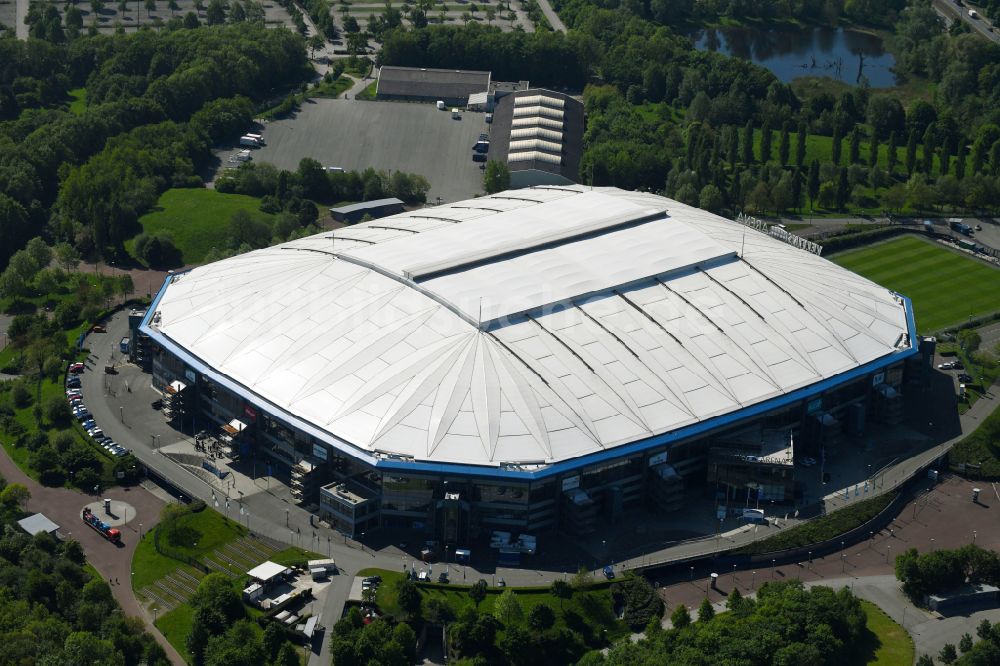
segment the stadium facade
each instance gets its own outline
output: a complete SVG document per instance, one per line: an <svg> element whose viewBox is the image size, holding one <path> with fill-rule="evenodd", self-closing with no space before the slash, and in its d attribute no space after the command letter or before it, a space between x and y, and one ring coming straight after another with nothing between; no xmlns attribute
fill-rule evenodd
<svg viewBox="0 0 1000 666"><path fill-rule="evenodd" d="M795 471L792 456L821 455L842 430L863 428L865 420L896 418L907 360L918 355L913 314L907 298L762 232L662 197L617 189L570 186L518 190L400 214L259 250L167 277L139 329L148 337L153 384L165 393L172 416L193 429L216 428L232 439L234 455L254 456L291 471L297 495L348 535L383 527L424 528L446 542L462 545L485 529L532 532L555 527L583 534L645 502L667 511L681 507L679 488L704 482L711 450L748 441L781 441L782 460L760 457L761 471L775 480L755 487L781 501ZM752 485L757 455L739 455L741 484Z"/></svg>

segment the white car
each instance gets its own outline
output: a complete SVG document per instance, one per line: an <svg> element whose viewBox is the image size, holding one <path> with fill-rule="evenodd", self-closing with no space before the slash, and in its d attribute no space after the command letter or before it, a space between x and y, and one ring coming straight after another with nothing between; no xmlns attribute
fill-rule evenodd
<svg viewBox="0 0 1000 666"><path fill-rule="evenodd" d="M945 370L950 370L954 368L956 363L952 362L946 362L938 365L938 369Z"/></svg>

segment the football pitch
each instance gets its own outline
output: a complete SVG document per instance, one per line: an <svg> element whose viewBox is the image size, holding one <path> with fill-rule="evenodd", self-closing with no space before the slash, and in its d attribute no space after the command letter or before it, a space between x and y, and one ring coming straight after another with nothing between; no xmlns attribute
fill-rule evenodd
<svg viewBox="0 0 1000 666"><path fill-rule="evenodd" d="M1000 270L929 241L913 235L907 235L860 249L842 252L830 257L832 261L873 281L912 299L918 331L923 334L935 332L961 323L971 316L976 317L1000 310Z"/></svg>

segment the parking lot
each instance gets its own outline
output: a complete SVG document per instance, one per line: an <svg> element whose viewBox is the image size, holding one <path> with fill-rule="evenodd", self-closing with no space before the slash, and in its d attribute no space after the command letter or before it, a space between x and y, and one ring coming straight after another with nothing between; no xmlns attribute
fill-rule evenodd
<svg viewBox="0 0 1000 666"><path fill-rule="evenodd" d="M444 203L470 198L482 191L482 172L479 164L472 161L472 148L480 133L490 131L482 113L463 112L461 120L454 120L449 112L440 111L432 104L357 101L353 99L315 99L307 101L299 112L288 118L268 123L262 131L267 146L252 152L254 162L270 162L279 168L295 170L302 158L311 157L325 166L356 170L372 167L379 170L416 173L425 177L431 185L427 201L434 204L439 196ZM234 146L217 154L221 166L231 166L228 160L240 147Z"/></svg>

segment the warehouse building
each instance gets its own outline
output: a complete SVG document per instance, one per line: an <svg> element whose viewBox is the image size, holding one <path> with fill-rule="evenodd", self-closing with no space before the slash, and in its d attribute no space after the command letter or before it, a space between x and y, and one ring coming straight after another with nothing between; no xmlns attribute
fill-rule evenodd
<svg viewBox="0 0 1000 666"><path fill-rule="evenodd" d="M380 100L413 101L434 103L441 100L448 106L465 106L471 95L490 92L490 72L482 71L456 70L383 66L379 71L376 87L376 98Z"/></svg>
<svg viewBox="0 0 1000 666"><path fill-rule="evenodd" d="M322 474L301 501L318 505L346 535L388 527L424 528L430 537L459 548L491 530L590 532L638 507L650 506L660 514L683 507L684 490L713 478L722 495L746 501L747 489L764 485L765 497L788 502L797 456L809 454L849 427L863 427L869 406L901 398L918 352L913 313L908 299L767 233L659 196L609 188L543 186L412 211L251 252L168 277L140 325L149 342L154 387L182 387L186 416L223 427L238 420L242 445L304 474ZM882 407L867 414L870 422L893 412Z"/></svg>
<svg viewBox="0 0 1000 666"><path fill-rule="evenodd" d="M564 94L541 89L531 89L505 95L496 102L491 137L491 158L505 160L511 175L511 187L515 189L540 185L570 185L579 181L579 167L583 149L584 113L582 103Z"/></svg>

